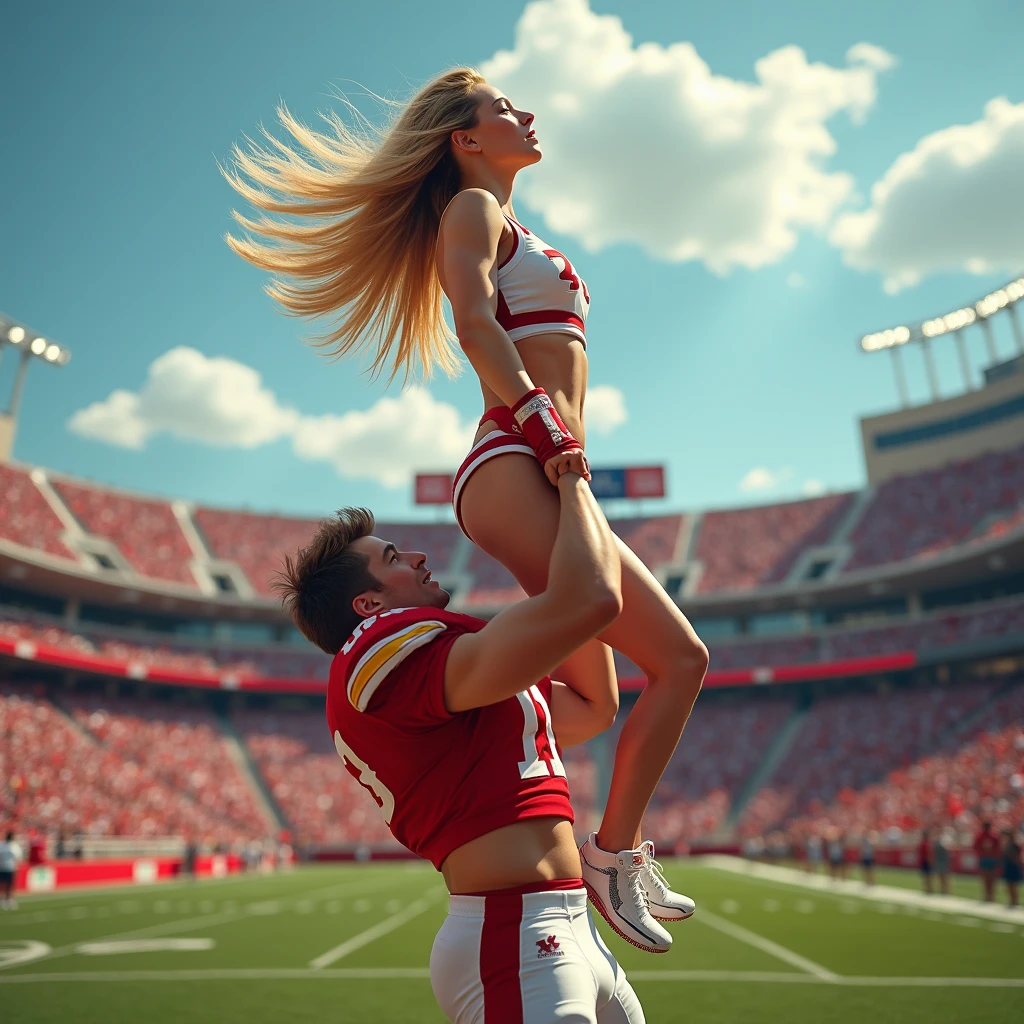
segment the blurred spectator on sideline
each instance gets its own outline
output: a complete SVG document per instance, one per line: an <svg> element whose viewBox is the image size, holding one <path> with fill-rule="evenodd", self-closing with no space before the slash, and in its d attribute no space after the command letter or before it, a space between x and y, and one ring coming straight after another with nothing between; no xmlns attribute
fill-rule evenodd
<svg viewBox="0 0 1024 1024"><path fill-rule="evenodd" d="M1013 832L1007 828L1002 835L1002 877L1007 886L1010 907L1014 908L1019 905L1018 894L1018 887L1022 879L1022 855L1021 846Z"/></svg>
<svg viewBox="0 0 1024 1024"><path fill-rule="evenodd" d="M949 851L953 841L953 836L946 830L942 830L936 837L932 847L934 871L939 881L939 891L945 895L950 895L950 873L951 867Z"/></svg>
<svg viewBox="0 0 1024 1024"><path fill-rule="evenodd" d="M187 839L185 848L182 868L184 873L189 879L194 881L196 877L198 849L195 840L190 837Z"/></svg>
<svg viewBox="0 0 1024 1024"><path fill-rule="evenodd" d="M15 874L23 855L20 845L16 842L13 831L8 831L4 841L0 843L0 888L3 892L3 898L0 905L3 909L15 909L17 905L13 897Z"/></svg>
<svg viewBox="0 0 1024 1024"><path fill-rule="evenodd" d="M922 875L925 894L933 894L933 882L932 875L934 866L933 845L928 829L923 829L918 848L918 859L919 869Z"/></svg>
<svg viewBox="0 0 1024 1024"><path fill-rule="evenodd" d="M861 842L861 862L863 870L865 884L870 886L874 884L874 849L875 837L874 833L867 832L862 835Z"/></svg>
<svg viewBox="0 0 1024 1024"><path fill-rule="evenodd" d="M983 821L981 830L975 838L973 848L978 857L979 869L983 885L983 901L988 902L994 901L994 889L1001 856L1001 843L1000 838L989 821Z"/></svg>
<svg viewBox="0 0 1024 1024"><path fill-rule="evenodd" d="M844 879L846 873L844 839L842 833L833 831L828 841L829 872L833 880Z"/></svg>
<svg viewBox="0 0 1024 1024"><path fill-rule="evenodd" d="M59 830L57 836L55 848L55 859L60 860L64 859L66 856L66 851L65 838L63 830Z"/></svg>
<svg viewBox="0 0 1024 1024"><path fill-rule="evenodd" d="M822 837L816 833L812 833L807 840L806 849L807 857L806 870L812 874L817 874L822 861L823 853Z"/></svg>
<svg viewBox="0 0 1024 1024"><path fill-rule="evenodd" d="M29 840L28 862L29 866L35 866L45 863L46 859L46 841L44 836L38 832L34 831L30 833Z"/></svg>

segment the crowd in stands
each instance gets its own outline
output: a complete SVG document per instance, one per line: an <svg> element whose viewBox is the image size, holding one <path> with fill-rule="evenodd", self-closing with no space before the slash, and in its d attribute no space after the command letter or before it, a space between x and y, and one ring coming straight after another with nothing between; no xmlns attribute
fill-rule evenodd
<svg viewBox="0 0 1024 1024"><path fill-rule="evenodd" d="M183 640L173 642L155 636L151 641L129 640L95 625L83 626L73 630L28 613L0 609L0 638L23 640L64 649L81 655L93 655L123 663L158 668L183 674L210 675L231 675L240 678L326 680L331 658L311 646L279 645L275 647L244 647L233 644L214 643L201 647Z"/></svg>
<svg viewBox="0 0 1024 1024"><path fill-rule="evenodd" d="M164 501L146 499L55 478L52 485L86 532L113 542L135 572L156 579L196 587L196 581L190 568L194 554L169 504Z"/></svg>
<svg viewBox="0 0 1024 1024"><path fill-rule="evenodd" d="M79 725L107 747L117 752L127 761L135 762L152 775L208 812L225 818L241 832L254 836L269 834L272 824L221 731L212 712L201 706L179 706L133 698L116 698L73 694L60 702Z"/></svg>
<svg viewBox="0 0 1024 1024"><path fill-rule="evenodd" d="M271 597L273 577L281 568L282 554L291 554L308 543L316 529L316 521L269 515L262 515L200 507L193 512L193 520L202 536L210 553L214 558L236 562L244 571L256 594Z"/></svg>
<svg viewBox="0 0 1024 1024"><path fill-rule="evenodd" d="M180 835L226 845L250 836L224 815L221 806L206 807L154 773L150 768L77 727L50 699L28 690L6 686L0 690L0 819L19 832L34 830L49 834L120 835L151 836Z"/></svg>
<svg viewBox="0 0 1024 1024"><path fill-rule="evenodd" d="M1010 522L1024 522L1024 446L1012 451L986 454L964 462L892 479L882 484L851 536L854 551L843 569L860 569L906 559L933 555L957 544L998 535L1008 529Z"/></svg>
<svg viewBox="0 0 1024 1024"><path fill-rule="evenodd" d="M697 589L698 593L752 590L764 585L784 580L801 553L828 540L848 509L854 496L847 493L769 506L708 512L701 519L693 555L703 566Z"/></svg>
<svg viewBox="0 0 1024 1024"><path fill-rule="evenodd" d="M375 802L344 765L331 740L323 712L305 711L260 711L246 710L234 713L233 722L278 806L301 844L332 846L368 845L397 849L398 845L391 835Z"/></svg>
<svg viewBox="0 0 1024 1024"><path fill-rule="evenodd" d="M61 539L63 524L33 481L28 471L0 462L0 538L33 550L68 559L75 557Z"/></svg>
<svg viewBox="0 0 1024 1024"><path fill-rule="evenodd" d="M738 829L742 835L765 835L785 820L828 805L840 793L853 793L890 772L905 768L934 749L956 726L993 696L994 684L976 683L968 685L874 693L853 693L817 699L807 713L787 753L767 783L744 810Z"/></svg>
<svg viewBox="0 0 1024 1024"><path fill-rule="evenodd" d="M331 658L307 644L283 643L247 646L240 643L215 642L199 643L149 634L118 631L90 623L71 628L38 614L0 607L0 637L32 641L76 652L185 674L230 675L240 678L326 680ZM960 645L998 637L1024 634L1024 599L1007 599L985 606L931 614L918 620L843 629L834 627L824 631L774 637L735 637L709 640L712 671L733 670L834 661ZM619 654L615 658L620 679L629 680L641 676L638 668ZM502 567L490 559L496 587L504 580L515 583Z"/></svg>
<svg viewBox="0 0 1024 1024"><path fill-rule="evenodd" d="M1024 525L1024 449L987 454L959 464L895 478L881 485L859 518L849 538L851 553L840 572L859 570L904 559L926 557L960 544L998 537ZM708 511L699 518L691 557L702 565L696 593L743 592L784 581L805 551L833 540L856 495L846 493L758 507ZM169 502L54 477L53 490L87 533L111 541L137 573L155 580L196 587L190 563L205 554L192 548ZM316 528L317 520L199 507L192 512L192 522L211 557L240 565L258 597L273 597L271 583L285 556L306 544ZM76 557L61 541L63 525L27 470L0 465L0 537L29 548L72 559ZM650 569L679 563L686 553L680 550L687 516L675 514L612 520L612 527ZM462 537L455 523L380 524L376 531L406 550L424 550L432 568L441 573L449 567ZM519 587L505 570L481 551L474 551L468 562L473 587L465 602L475 608L493 608L522 596Z"/></svg>
<svg viewBox="0 0 1024 1024"><path fill-rule="evenodd" d="M750 698L737 704L697 703L685 730L683 739L668 766L652 800L645 819L644 832L658 842L673 847L697 840L708 840L723 827L739 791L766 752L772 740L793 711L793 705L784 700Z"/></svg>
<svg viewBox="0 0 1024 1024"><path fill-rule="evenodd" d="M277 826L259 790L261 786L301 846L398 848L372 798L347 769L333 746L321 709L236 709L228 727L205 706L67 690L48 695L44 689L6 685L0 689L0 820L50 834L186 836L224 845L271 834ZM788 750L765 785L744 806L738 830L741 837L767 836L783 828L792 844L825 834L911 836L923 828L949 827L966 836L987 819L1001 829L1024 823L1024 686L982 681L941 687L819 696L807 711ZM665 852L730 834L732 810L784 724L796 713L793 702L766 696L699 702L651 803L643 830ZM582 745L562 751L581 837L598 826L598 770L593 751ZM608 737L609 752L618 738L617 726Z"/></svg>

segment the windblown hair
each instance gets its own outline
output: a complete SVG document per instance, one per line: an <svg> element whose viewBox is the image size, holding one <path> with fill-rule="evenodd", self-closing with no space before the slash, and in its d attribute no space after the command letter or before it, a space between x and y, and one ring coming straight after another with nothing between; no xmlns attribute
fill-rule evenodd
<svg viewBox="0 0 1024 1024"><path fill-rule="evenodd" d="M353 541L372 534L376 524L373 514L365 508L342 508L331 517L321 520L317 531L308 545L297 553L294 559L286 557L283 569L276 573L271 587L280 595L295 624L305 637L328 654L336 654L362 619L351 605L355 597L369 590L378 591L384 589L379 580L370 572L368 557L349 548Z"/></svg>
<svg viewBox="0 0 1024 1024"><path fill-rule="evenodd" d="M474 127L477 122L477 88L486 80L473 68L454 68L425 85L384 127L374 127L347 103L359 126L352 129L334 112L322 115L330 130L316 131L300 122L282 105L277 116L299 148L294 148L262 130L268 145L235 146L225 177L240 194L262 213L255 219L233 212L246 236L226 235L227 244L245 259L275 275L266 290L288 314L305 317L334 317L333 329L312 342L337 358L369 350L374 376L388 365L390 381L401 371L406 382L412 371L427 378L436 367L453 376L459 366L455 340L443 317L442 293L433 262L441 213L460 188L460 172L451 150L451 132Z"/></svg>

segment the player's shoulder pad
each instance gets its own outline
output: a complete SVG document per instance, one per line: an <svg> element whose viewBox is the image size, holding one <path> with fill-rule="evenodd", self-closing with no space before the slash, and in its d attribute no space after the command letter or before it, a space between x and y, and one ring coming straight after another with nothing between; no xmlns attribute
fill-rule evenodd
<svg viewBox="0 0 1024 1024"><path fill-rule="evenodd" d="M476 621L469 617L430 607L391 609L363 620L356 628L335 659L334 669L342 674L349 702L357 711L364 711L381 682L414 652L431 642L447 630L467 631L467 624Z"/></svg>

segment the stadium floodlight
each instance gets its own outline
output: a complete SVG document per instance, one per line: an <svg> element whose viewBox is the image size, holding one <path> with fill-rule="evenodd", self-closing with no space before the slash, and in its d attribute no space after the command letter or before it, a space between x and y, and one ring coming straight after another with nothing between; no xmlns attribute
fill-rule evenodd
<svg viewBox="0 0 1024 1024"><path fill-rule="evenodd" d="M69 362L71 354L67 348L48 339L10 317L0 313L0 353L8 344L20 351L20 357L6 411L0 417L7 425L2 433L4 450L0 451L0 460L10 457L10 444L13 437L13 425L16 421L29 364L34 356L51 365L64 366Z"/></svg>
<svg viewBox="0 0 1024 1024"><path fill-rule="evenodd" d="M926 338L933 338L949 332L961 329L974 323L978 317L973 307L965 307L947 314L924 322L921 326L921 333Z"/></svg>
<svg viewBox="0 0 1024 1024"><path fill-rule="evenodd" d="M909 328L901 325L895 328L889 329L864 336L861 340L861 346L864 351L869 352L877 351L895 346L906 344L911 338L911 332Z"/></svg>

